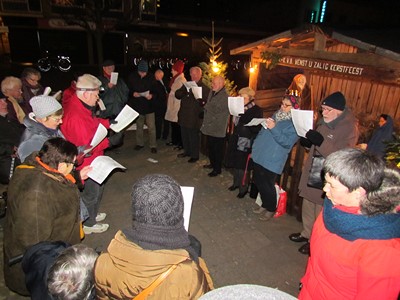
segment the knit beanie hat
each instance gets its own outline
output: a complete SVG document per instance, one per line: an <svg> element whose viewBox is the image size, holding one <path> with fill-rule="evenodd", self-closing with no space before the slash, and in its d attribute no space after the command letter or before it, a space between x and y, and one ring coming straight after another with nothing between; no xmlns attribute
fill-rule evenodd
<svg viewBox="0 0 400 300"><path fill-rule="evenodd" d="M344 96L341 92L335 92L327 97L322 101L322 105L325 105L338 110L343 111L345 108L346 104L346 100Z"/></svg>
<svg viewBox="0 0 400 300"><path fill-rule="evenodd" d="M148 70L148 64L146 60L141 60L138 65L138 71L141 72L146 72L147 74Z"/></svg>
<svg viewBox="0 0 400 300"><path fill-rule="evenodd" d="M57 101L54 97L41 95L42 96L36 96L32 98L31 98L29 102L32 108L33 113L36 118L43 118L47 117L51 115L62 108L61 104Z"/></svg>
<svg viewBox="0 0 400 300"><path fill-rule="evenodd" d="M184 62L180 60L178 60L173 64L172 69L173 70L174 70L179 74L183 72L184 68Z"/></svg>
<svg viewBox="0 0 400 300"><path fill-rule="evenodd" d="M106 60L102 63L103 68L104 67L111 66L115 65L115 62L112 60L108 60L110 59Z"/></svg>
<svg viewBox="0 0 400 300"><path fill-rule="evenodd" d="M249 96L250 97L254 97L255 95L255 91L249 87L245 87L239 90L239 95L245 94Z"/></svg>
<svg viewBox="0 0 400 300"><path fill-rule="evenodd" d="M132 194L132 204L134 220L139 223L148 224L165 227L174 227L182 222L183 225L183 213L184 205L183 198L180 186L174 179L167 175L157 174L151 174L140 179L133 185Z"/></svg>

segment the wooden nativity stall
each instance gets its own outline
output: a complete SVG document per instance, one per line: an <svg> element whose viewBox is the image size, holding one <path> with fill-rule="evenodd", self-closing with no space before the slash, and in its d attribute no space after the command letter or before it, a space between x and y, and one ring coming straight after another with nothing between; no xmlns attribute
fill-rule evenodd
<svg viewBox="0 0 400 300"><path fill-rule="evenodd" d="M320 109L320 103L324 98L334 92L339 91L344 94L348 106L359 120L360 142L367 140L382 113L392 116L398 130L400 119L400 54L360 40L339 33L331 30L326 30L314 25L307 26L287 31L234 49L230 51L230 55L249 54L251 66L256 70L250 74L249 86L256 91L256 103L263 108L265 117L269 116L278 109L283 95L289 89L293 89L293 77L297 74L303 74L306 78L307 83L304 89L298 92L301 97L301 109L312 109L318 113ZM305 155L305 151L298 143L294 148L281 177L281 184L288 192L288 213L301 216L301 199L297 193L298 184Z"/></svg>

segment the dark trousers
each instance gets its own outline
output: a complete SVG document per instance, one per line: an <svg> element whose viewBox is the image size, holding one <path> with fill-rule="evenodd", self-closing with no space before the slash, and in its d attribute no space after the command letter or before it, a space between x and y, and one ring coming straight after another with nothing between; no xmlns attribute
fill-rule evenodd
<svg viewBox="0 0 400 300"><path fill-rule="evenodd" d="M199 129L195 128L191 128L181 127L181 132L183 148L184 148L184 153L194 159L198 159L199 157L200 137L199 133L200 133Z"/></svg>
<svg viewBox="0 0 400 300"><path fill-rule="evenodd" d="M178 146L182 146L181 130L180 125L176 122L170 122L171 124L171 141L174 145Z"/></svg>
<svg viewBox="0 0 400 300"><path fill-rule="evenodd" d="M236 167L233 171L233 185L239 187L239 192L243 194L244 193L248 191L249 174L247 171L246 176L246 177L244 181L244 184L242 184L243 182L243 178L245 174L245 170L241 169L236 169Z"/></svg>
<svg viewBox="0 0 400 300"><path fill-rule="evenodd" d="M83 224L87 226L92 226L96 224L96 218L98 211L99 206L101 201L104 188L104 184L101 185L89 178L85 182L84 188L81 194L81 198L87 208L89 214L89 218Z"/></svg>
<svg viewBox="0 0 400 300"><path fill-rule="evenodd" d="M213 171L220 173L222 168L222 164L224 148L225 138L223 137L217 137L207 136L208 148L208 152L210 163L213 168Z"/></svg>
<svg viewBox="0 0 400 300"><path fill-rule="evenodd" d="M165 110L156 110L155 113L155 117L156 135L156 139L160 139L161 137L165 140L166 140L169 134L169 121L165 120Z"/></svg>
<svg viewBox="0 0 400 300"><path fill-rule="evenodd" d="M261 197L262 203L262 207L264 207L267 211L274 212L276 211L277 201L277 196L275 186L276 178L279 175L266 169L260 165L254 162L253 173L253 179L257 187Z"/></svg>

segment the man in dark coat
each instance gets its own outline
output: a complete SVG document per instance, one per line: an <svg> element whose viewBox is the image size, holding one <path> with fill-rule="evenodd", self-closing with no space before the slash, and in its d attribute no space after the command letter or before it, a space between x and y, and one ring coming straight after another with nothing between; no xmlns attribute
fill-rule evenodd
<svg viewBox="0 0 400 300"><path fill-rule="evenodd" d="M6 96L0 92L0 184L8 184L10 175L11 168L12 162L16 165L19 160L16 156L16 152L19 141L23 132L24 128L20 123L14 120L8 118L8 112Z"/></svg>
<svg viewBox="0 0 400 300"><path fill-rule="evenodd" d="M178 157L191 157L188 161L189 163L193 163L199 160L200 136L200 128L202 124L203 116L203 107L205 104L205 100L211 90L202 82L202 70L198 67L191 67L190 72L191 80L195 82L201 89L201 96L193 93L192 89L187 89L184 85L175 92L175 97L181 101L180 108L178 114L178 122L181 127L181 133L184 152L179 154Z"/></svg>
<svg viewBox="0 0 400 300"><path fill-rule="evenodd" d="M149 145L152 153L157 153L156 135L154 110L152 104L152 95L151 91L153 84L153 78L148 73L148 64L146 60L141 60L138 65L137 71L131 73L128 79L129 96L128 105L140 114L139 115L136 121L136 143L135 150L141 150L144 146L143 130L145 122L148 128L149 138Z"/></svg>
<svg viewBox="0 0 400 300"><path fill-rule="evenodd" d="M155 116L156 139L160 139L162 137L163 141L167 139L169 134L169 122L165 120L164 116L166 112L167 106L167 98L169 92L167 86L163 83L164 72L159 69L154 73L155 80L152 92L153 97L152 100Z"/></svg>

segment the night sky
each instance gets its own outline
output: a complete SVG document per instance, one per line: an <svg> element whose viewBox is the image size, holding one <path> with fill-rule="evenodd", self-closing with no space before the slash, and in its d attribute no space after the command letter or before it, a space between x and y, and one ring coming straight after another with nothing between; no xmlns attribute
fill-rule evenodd
<svg viewBox="0 0 400 300"><path fill-rule="evenodd" d="M159 0L158 15L175 16L178 18L186 18L194 23L214 20L221 23L229 24L233 26L238 25L243 28L256 29L267 31L273 31L277 32L295 27L307 20L307 13L302 7L302 3L314 2L311 0L198 0ZM327 10L324 24L330 27L351 29L360 28L400 28L400 0L385 0L381 1L373 0L327 0Z"/></svg>

